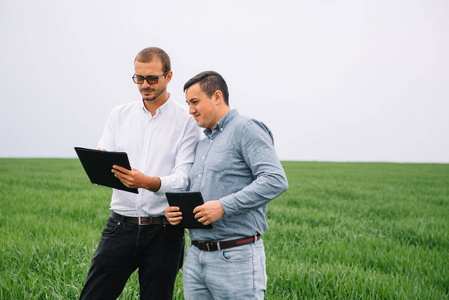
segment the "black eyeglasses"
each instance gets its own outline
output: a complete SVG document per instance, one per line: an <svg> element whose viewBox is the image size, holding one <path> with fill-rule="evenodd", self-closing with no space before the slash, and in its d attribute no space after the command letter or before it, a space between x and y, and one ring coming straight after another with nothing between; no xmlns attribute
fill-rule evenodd
<svg viewBox="0 0 449 300"><path fill-rule="evenodd" d="M134 83L137 84L143 84L146 79L149 85L150 84L156 84L158 83L158 79L168 74L169 71L168 71L163 74L159 76L149 76L145 77L134 74L132 78Z"/></svg>

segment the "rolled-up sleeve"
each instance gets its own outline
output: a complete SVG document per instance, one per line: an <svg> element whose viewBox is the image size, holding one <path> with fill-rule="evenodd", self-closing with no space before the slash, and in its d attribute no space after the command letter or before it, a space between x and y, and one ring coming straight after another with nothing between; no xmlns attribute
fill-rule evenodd
<svg viewBox="0 0 449 300"><path fill-rule="evenodd" d="M195 150L196 147L201 135L201 131L196 124L194 119L191 117L186 128L181 142L178 146L175 161L175 165L172 172L169 176L164 176L160 177L161 181L161 188L155 193L162 195L167 192L176 191L185 191L188 185L188 174L194 162Z"/></svg>

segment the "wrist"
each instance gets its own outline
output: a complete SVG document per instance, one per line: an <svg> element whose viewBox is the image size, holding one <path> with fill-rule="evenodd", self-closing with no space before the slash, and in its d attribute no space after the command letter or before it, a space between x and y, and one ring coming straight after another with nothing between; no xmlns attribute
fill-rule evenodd
<svg viewBox="0 0 449 300"><path fill-rule="evenodd" d="M152 182L149 189L150 191L155 192L159 191L159 190L161 187L161 179L158 177L150 177Z"/></svg>
<svg viewBox="0 0 449 300"><path fill-rule="evenodd" d="M153 192L158 192L161 186L161 179L158 177L148 177L148 180L147 189Z"/></svg>

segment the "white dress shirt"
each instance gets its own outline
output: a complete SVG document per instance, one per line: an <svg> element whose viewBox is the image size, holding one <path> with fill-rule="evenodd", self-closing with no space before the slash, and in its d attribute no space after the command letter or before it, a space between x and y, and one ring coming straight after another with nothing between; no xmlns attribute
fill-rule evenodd
<svg viewBox="0 0 449 300"><path fill-rule="evenodd" d="M144 107L143 100L118 106L111 111L105 126L104 132L97 147L109 151L127 152L131 167L136 169L148 176L161 178L161 186L158 192L153 192L146 189L138 188L139 194L113 189L111 204L111 210L126 216L159 216L164 215L164 210L168 205L164 192L186 190L188 183L188 174L194 161L195 148L201 136L201 132L195 121L182 106L169 99L156 112L155 117Z"/></svg>

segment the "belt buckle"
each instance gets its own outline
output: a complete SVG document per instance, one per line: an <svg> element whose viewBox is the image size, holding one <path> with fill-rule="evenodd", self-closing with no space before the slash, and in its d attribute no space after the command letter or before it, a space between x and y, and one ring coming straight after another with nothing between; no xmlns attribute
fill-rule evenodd
<svg viewBox="0 0 449 300"><path fill-rule="evenodd" d="M138 220L138 225L148 225L152 224L152 218L150 217L140 217L139 215ZM147 222L145 224L141 223L143 222Z"/></svg>

